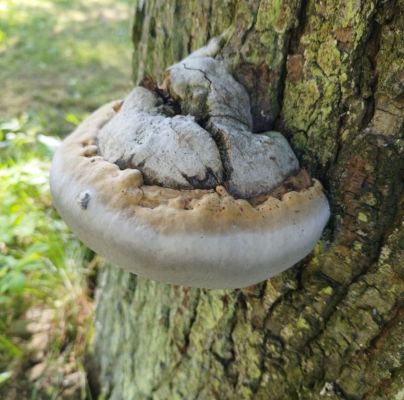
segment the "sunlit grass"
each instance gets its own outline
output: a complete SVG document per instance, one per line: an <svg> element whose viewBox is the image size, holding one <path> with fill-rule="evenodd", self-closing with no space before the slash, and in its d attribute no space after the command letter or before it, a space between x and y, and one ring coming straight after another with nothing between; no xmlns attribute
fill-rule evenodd
<svg viewBox="0 0 404 400"><path fill-rule="evenodd" d="M68 228L60 219L52 206L48 181L49 164L53 146L57 145L58 139L42 136L42 129L27 116L0 123L1 146L0 153L0 338L0 368L1 378L0 385L13 377L15 361L26 358L26 341L21 340L30 333L27 329L21 329L21 325L28 324L30 320L26 313L32 308L54 311L52 322L56 327L69 322L74 333L70 339L74 347L76 337L85 326L75 326L75 321L82 310L77 305L77 298L86 301L86 255L87 251L72 235ZM66 340L67 331L56 329L52 336L53 346L60 347ZM52 356L50 350L46 358Z"/></svg>
<svg viewBox="0 0 404 400"><path fill-rule="evenodd" d="M130 25L133 4L130 0L4 0L0 4L0 80L2 91L0 98L0 398L5 400L30 399L63 399L72 390L75 399L88 398L82 355L91 330L89 323L92 307L87 284L98 260L90 251L77 241L53 208L49 189L48 176L52 154L62 137L70 131L90 112L107 101L124 96L130 87L131 63ZM75 380L75 386L68 385L69 380Z"/></svg>
<svg viewBox="0 0 404 400"><path fill-rule="evenodd" d="M130 22L133 4L130 0L113 1L109 0L66 1L62 0L49 1L43 0L5 0L0 8L0 81L2 85L2 96L0 96L0 108L5 116L14 116L27 110L46 115L48 119L44 127L50 134L65 134L72 128L61 116L62 112L81 115L112 99L111 95L126 92L131 84Z"/></svg>

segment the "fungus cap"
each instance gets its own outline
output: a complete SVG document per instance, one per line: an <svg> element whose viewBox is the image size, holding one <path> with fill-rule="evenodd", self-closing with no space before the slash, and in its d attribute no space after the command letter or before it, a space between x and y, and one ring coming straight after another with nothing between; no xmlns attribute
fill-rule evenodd
<svg viewBox="0 0 404 400"><path fill-rule="evenodd" d="M210 288L235 288L244 287L264 280L288 268L307 255L318 240L329 217L329 208L320 183L314 180L311 186L299 191L291 191L282 195L280 199L270 196L255 206L245 199L235 199L221 185L214 190L179 190L143 185L142 173L135 169L120 170L118 166L97 155L96 139L100 130L115 114L113 102L99 109L78 127L74 133L67 137L56 153L53 161L50 178L52 194L57 210L81 241L98 253L129 271L159 281L188 286Z"/></svg>
<svg viewBox="0 0 404 400"><path fill-rule="evenodd" d="M109 260L130 271L162 282L205 288L239 288L257 283L285 270L307 255L319 239L330 214L328 203L320 183L299 168L299 163L286 139L278 132L253 134L248 93L227 70L226 66L212 54L219 46L208 45L168 69L161 86L137 87L121 102L110 103L100 108L63 141L53 160L50 179L52 195L58 212L81 240L89 247Z"/></svg>

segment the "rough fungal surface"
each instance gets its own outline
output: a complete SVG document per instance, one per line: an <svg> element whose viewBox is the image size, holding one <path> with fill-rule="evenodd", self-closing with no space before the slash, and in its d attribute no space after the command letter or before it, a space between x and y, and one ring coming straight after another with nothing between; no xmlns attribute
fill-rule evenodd
<svg viewBox="0 0 404 400"><path fill-rule="evenodd" d="M210 45L197 51L168 69L160 86L149 80L133 90L122 103L107 104L92 115L67 138L55 156L51 173L51 187L57 209L79 238L91 248L128 270L160 281L199 287L243 287L267 278L289 267L309 253L320 236L329 215L328 204L319 182L311 179L304 170L300 170L297 159L285 138L278 132L252 134L252 121L248 94L227 70L225 64L213 57L217 47L214 40Z"/></svg>
<svg viewBox="0 0 404 400"><path fill-rule="evenodd" d="M125 100L119 113L101 129L98 139L100 154L107 160L115 163L123 168L137 168L142 172L145 182L175 189L212 189L219 185L224 185L232 195L242 198L248 198L269 192L281 183L284 179L298 170L298 162L286 139L278 131L257 135L252 134L252 123L248 93L227 71L223 63L211 57L192 55L168 69L160 94L138 86ZM175 115L174 107L167 105L163 98L173 99L178 105L182 115Z"/></svg>

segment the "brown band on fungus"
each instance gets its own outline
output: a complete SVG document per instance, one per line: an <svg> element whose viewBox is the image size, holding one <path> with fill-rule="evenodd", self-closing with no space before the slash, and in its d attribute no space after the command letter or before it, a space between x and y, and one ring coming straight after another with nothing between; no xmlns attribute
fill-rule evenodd
<svg viewBox="0 0 404 400"><path fill-rule="evenodd" d="M68 148L66 157L75 159L67 162L75 167L73 173L78 181L85 187L93 188L104 205L118 211L124 209L128 218L135 217L139 223L149 224L167 233L179 230L221 232L235 227L260 229L285 223L285 218L294 218L287 216L289 210L294 210L296 214L308 207L317 206L311 200L317 199L321 203L325 199L320 182L311 179L305 170L301 170L295 175L288 178L270 193L249 199L235 199L221 186L207 190L196 189L188 190L179 190L157 186L144 185L140 171L133 169L120 170L116 164L109 162L98 156L94 157L95 162L90 158L83 157L82 148L83 141L94 142L99 130L114 113L110 113L114 105L105 106L94 114L91 130L87 125L80 126L66 141ZM183 218L183 213L187 213L187 217Z"/></svg>
<svg viewBox="0 0 404 400"><path fill-rule="evenodd" d="M123 104L123 101L120 101L113 105L113 110L117 113L119 112Z"/></svg>
<svg viewBox="0 0 404 400"><path fill-rule="evenodd" d="M309 188L313 185L313 181L308 173L305 169L301 169L297 174L290 176L283 182L269 193L254 197L249 199L249 202L254 206L261 204L266 201L269 197L273 197L281 200L284 195L289 192L298 192Z"/></svg>

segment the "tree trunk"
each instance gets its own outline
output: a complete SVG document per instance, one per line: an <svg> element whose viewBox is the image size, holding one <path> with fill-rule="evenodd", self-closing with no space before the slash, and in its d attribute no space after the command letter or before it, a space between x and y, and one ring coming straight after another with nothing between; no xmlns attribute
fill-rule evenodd
<svg viewBox="0 0 404 400"><path fill-rule="evenodd" d="M283 274L250 288L239 290L200 290L161 284L125 272L109 265L99 273L95 334L92 351L93 373L97 376L103 398L116 400L149 399L404 399L404 392L403 249L404 233L401 226L403 206L401 173L403 168L400 137L403 131L404 99L404 1L223 0L179 1L139 0L136 9L133 33L135 82L147 75L157 76L168 66L205 44L210 38L227 30L230 38L220 55L230 62L233 74L247 89L250 95L255 131L261 132L275 128L286 135L304 167L323 183L331 204L332 216L321 241L310 256Z"/></svg>

